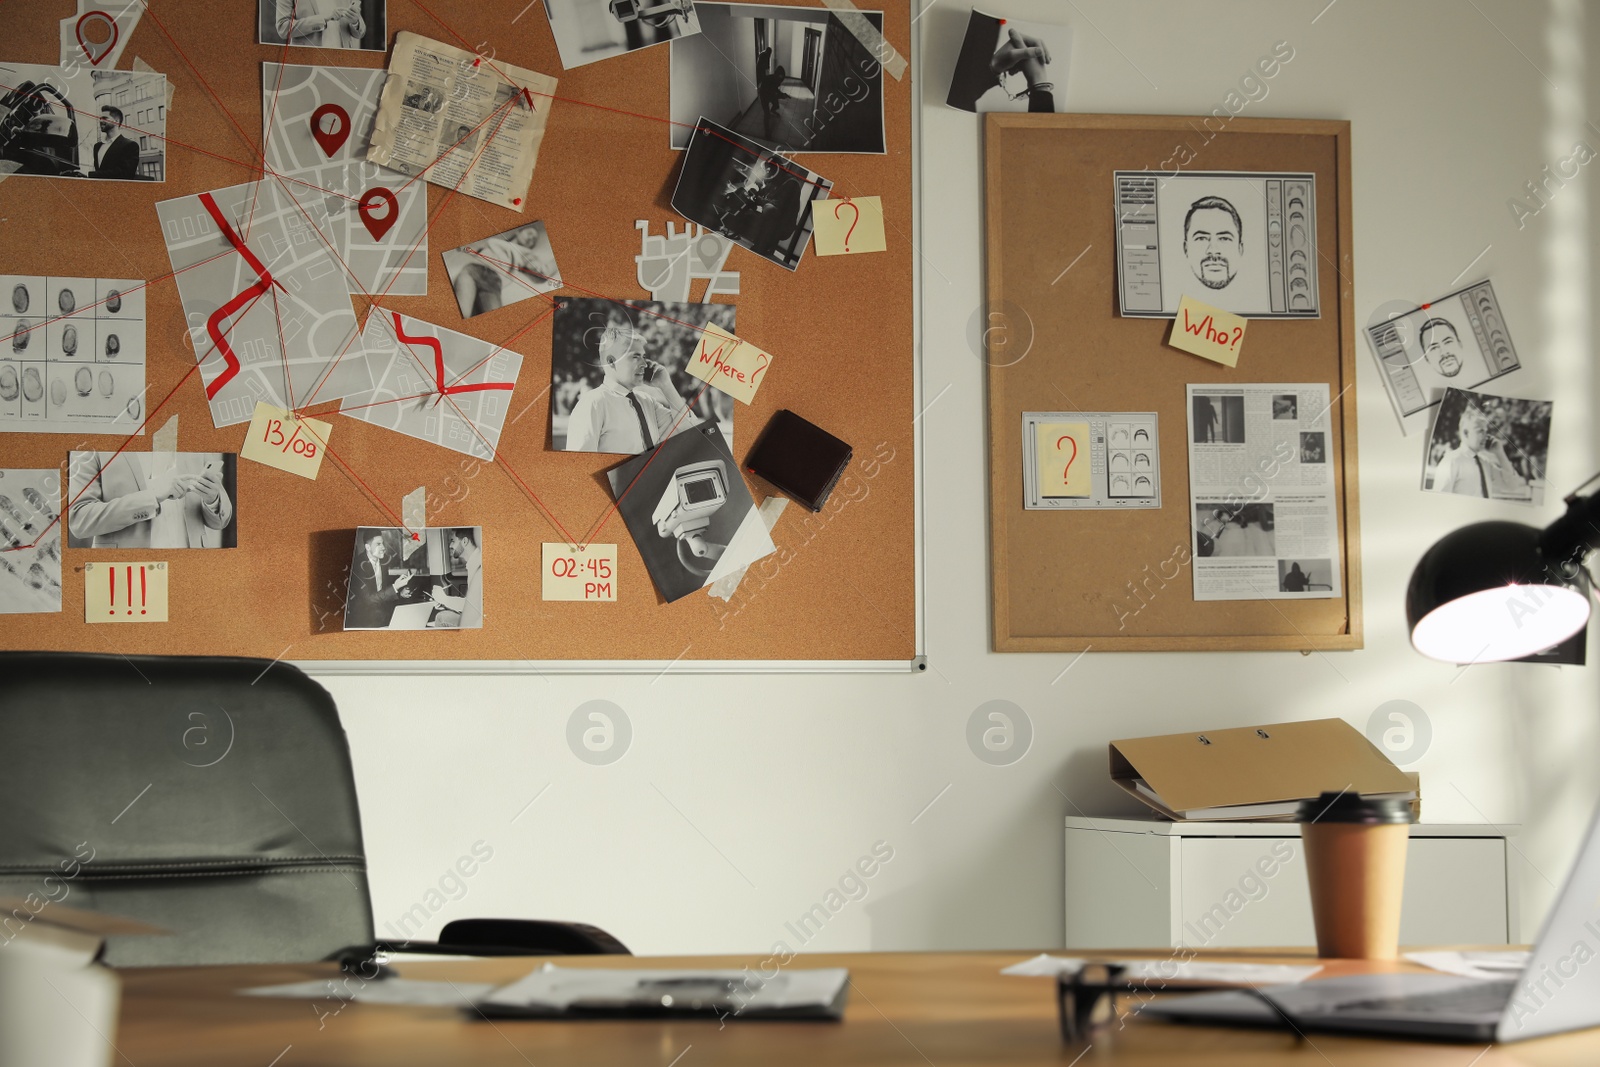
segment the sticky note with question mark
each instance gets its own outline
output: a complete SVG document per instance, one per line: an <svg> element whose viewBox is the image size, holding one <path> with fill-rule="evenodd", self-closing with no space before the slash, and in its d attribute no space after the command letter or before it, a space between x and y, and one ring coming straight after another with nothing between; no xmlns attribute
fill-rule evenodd
<svg viewBox="0 0 1600 1067"><path fill-rule="evenodd" d="M1186 295L1181 298L1167 342L1170 346L1230 367L1236 366L1247 323L1246 319L1206 304Z"/></svg>
<svg viewBox="0 0 1600 1067"><path fill-rule="evenodd" d="M815 252L821 256L883 252L887 249L881 198L875 196L813 201Z"/></svg>
<svg viewBox="0 0 1600 1067"><path fill-rule="evenodd" d="M694 352L685 368L692 375L746 404L751 402L773 360L770 354L722 329L714 323L709 323L702 334Z"/></svg>
<svg viewBox="0 0 1600 1067"><path fill-rule="evenodd" d="M1088 497L1092 494L1090 425L1086 422L1041 423L1036 426L1037 486L1042 497Z"/></svg>

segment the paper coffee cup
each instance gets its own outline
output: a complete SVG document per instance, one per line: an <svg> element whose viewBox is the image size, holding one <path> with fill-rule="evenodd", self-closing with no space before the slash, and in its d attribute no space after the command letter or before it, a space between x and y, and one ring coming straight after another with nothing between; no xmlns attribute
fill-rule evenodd
<svg viewBox="0 0 1600 1067"><path fill-rule="evenodd" d="M1365 798L1353 793L1329 793L1301 805L1301 828L1319 956L1325 958L1389 960L1397 957L1411 808L1407 801L1389 798Z"/></svg>

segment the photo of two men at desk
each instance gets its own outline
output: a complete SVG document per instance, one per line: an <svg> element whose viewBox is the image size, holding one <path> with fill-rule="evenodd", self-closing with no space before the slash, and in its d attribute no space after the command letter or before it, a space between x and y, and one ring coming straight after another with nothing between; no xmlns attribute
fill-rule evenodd
<svg viewBox="0 0 1600 1067"><path fill-rule="evenodd" d="M357 530L348 584L343 629L352 630L478 629L482 627L482 527L412 529L363 527Z"/></svg>

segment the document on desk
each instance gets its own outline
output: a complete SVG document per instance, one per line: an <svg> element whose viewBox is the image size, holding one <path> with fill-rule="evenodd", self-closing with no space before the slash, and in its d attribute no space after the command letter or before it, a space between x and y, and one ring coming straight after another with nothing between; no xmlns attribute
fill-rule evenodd
<svg viewBox="0 0 1600 1067"><path fill-rule="evenodd" d="M1318 972L1321 966L1236 963L1215 961L1182 960L1174 956L1160 959L1125 960L1096 960L1092 962L1113 964L1124 968L1123 977L1127 980L1197 981L1231 983L1245 985L1298 983ZM1041 954L1033 958L1002 969L1001 974L1013 976L1067 976L1075 973L1091 960L1077 957L1061 957Z"/></svg>
<svg viewBox="0 0 1600 1067"><path fill-rule="evenodd" d="M1531 954L1528 950L1490 950L1470 951L1436 950L1404 953L1405 959L1444 973L1483 980L1504 980L1517 978L1528 965Z"/></svg>
<svg viewBox="0 0 1600 1067"><path fill-rule="evenodd" d="M478 1010L488 1016L525 1017L711 1015L720 1018L747 1016L754 1018L841 1019L849 977L845 968L789 970L768 978L745 971L723 970L666 970L565 968L547 965L517 981L504 986L477 1001Z"/></svg>
<svg viewBox="0 0 1600 1067"><path fill-rule="evenodd" d="M245 989L239 992L244 995L314 1000L334 999L361 1003L427 1007L471 1007L474 1002L494 989L493 983L430 981L393 978L378 980L364 980L354 975L336 979L314 980Z"/></svg>

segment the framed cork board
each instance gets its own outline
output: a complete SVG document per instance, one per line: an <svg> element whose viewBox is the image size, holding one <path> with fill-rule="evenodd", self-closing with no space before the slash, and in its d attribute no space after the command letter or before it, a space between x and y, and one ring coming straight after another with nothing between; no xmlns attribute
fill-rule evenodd
<svg viewBox="0 0 1600 1067"><path fill-rule="evenodd" d="M1356 431L1350 125L1341 121L1058 114L989 114L985 130L988 381L993 646L996 651L1336 650L1362 647ZM1328 388L1326 461L1331 464L1341 581L1338 595L1318 598L1196 601L1191 566L1199 543L1189 502L1189 386L1208 383L1304 383ZM1126 294L1119 297L1119 242L1130 243L1118 219L1117 172L1137 172L1152 185L1186 173L1314 175L1314 283L1294 290L1294 299L1251 319L1234 369L1167 346L1172 317L1137 317ZM1024 414L1038 412L1153 412L1159 421L1160 507L1025 509Z"/></svg>
<svg viewBox="0 0 1600 1067"><path fill-rule="evenodd" d="M552 435L552 315L538 298L463 319L441 253L542 219L566 286L554 296L642 300L640 219L653 237L685 222L670 205L684 153L672 149L671 48L663 45L564 70L542 4L387 0L386 42L405 30L559 79L526 202L518 212L426 184L428 275L424 293L353 297L361 321L377 306L515 351L523 359L494 461L481 460L338 413L336 402L304 411L333 425L328 458L314 482L242 458L237 465L236 547L212 552L62 547L62 611L13 617L0 630L0 648L278 657L332 671L347 663L450 670L560 670L564 664L629 665L839 665L908 669L920 650L916 483L915 75L871 79L877 95L823 94L830 134L881 108L883 154L818 151L799 157L844 195L881 197L890 248L876 255L806 257L795 272L736 247L724 269L740 273L738 295L712 298L738 307L738 331L777 360L753 404L735 408L732 453L742 461L773 412L788 407L854 446L854 458L821 514L790 503L771 533L778 552L752 565L730 602L699 594L664 603L615 510L604 472L626 457L562 451ZM137 59L166 76L173 95L164 119L164 174L146 181L88 182L15 173L0 183L6 274L139 280L145 283L148 421L140 434L3 433L6 468L57 469L66 496L68 450L150 452L150 433L178 414L180 451L238 453L246 426L216 427L199 376L155 205L263 178L263 65L281 63L381 70L389 55L258 43L258 4L168 0L146 7L118 62L125 69ZM428 527L482 527L484 627L475 631L342 631L341 622L356 528L395 525L403 496L425 487ZM170 594L170 622L147 625L85 625L85 566L164 559ZM614 604L542 600L540 543L564 541L564 531L582 543L617 543L618 592ZM6 62L59 64L62 19L77 15L75 0L36 0L7 7ZM890 0L857 6L881 12L882 35L903 55L915 56L910 4ZM827 26L819 78L854 47L824 8L794 0L776 0ZM872 404L836 383L858 371L862 351L872 352ZM757 501L778 490L746 474ZM718 105L717 123L750 117ZM690 301L702 300L708 284L694 281Z"/></svg>

